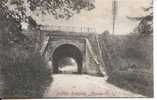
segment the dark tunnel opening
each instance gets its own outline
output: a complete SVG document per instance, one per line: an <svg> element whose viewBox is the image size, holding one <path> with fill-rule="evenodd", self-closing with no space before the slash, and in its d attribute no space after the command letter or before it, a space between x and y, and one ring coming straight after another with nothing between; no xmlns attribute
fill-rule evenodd
<svg viewBox="0 0 157 100"><path fill-rule="evenodd" d="M80 74L82 73L82 65L83 59L81 51L76 46L69 44L65 44L63 45L62 45L56 48L52 56L53 60L52 58L53 68L53 73L59 73L59 64L62 59L69 57L69 58L73 58L77 63L77 73Z"/></svg>

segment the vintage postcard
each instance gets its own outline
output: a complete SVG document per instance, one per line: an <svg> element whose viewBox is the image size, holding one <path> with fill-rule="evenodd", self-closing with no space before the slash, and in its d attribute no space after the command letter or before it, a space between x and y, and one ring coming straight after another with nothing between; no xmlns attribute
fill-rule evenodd
<svg viewBox="0 0 157 100"><path fill-rule="evenodd" d="M154 98L153 69L153 0L0 0L0 98L77 98L123 98Z"/></svg>

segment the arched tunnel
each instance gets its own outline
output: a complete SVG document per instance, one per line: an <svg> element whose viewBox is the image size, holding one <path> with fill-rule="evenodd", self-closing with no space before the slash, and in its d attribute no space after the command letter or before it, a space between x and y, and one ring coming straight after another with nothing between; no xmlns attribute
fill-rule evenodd
<svg viewBox="0 0 157 100"><path fill-rule="evenodd" d="M77 63L77 68L78 66L77 71L77 73L81 74L82 70L83 57L81 52L79 48L73 45L69 44L64 44L56 48L54 52L53 53L52 57L53 69L53 73L59 73L59 64L60 60L66 58L66 57L70 57L74 59Z"/></svg>

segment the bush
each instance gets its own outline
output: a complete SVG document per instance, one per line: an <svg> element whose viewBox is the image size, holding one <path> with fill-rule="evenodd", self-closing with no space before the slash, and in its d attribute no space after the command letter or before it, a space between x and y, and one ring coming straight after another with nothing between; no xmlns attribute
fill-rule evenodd
<svg viewBox="0 0 157 100"><path fill-rule="evenodd" d="M103 59L106 65L106 69L109 76L108 82L112 83L117 86L134 92L137 93L143 94L143 95L151 97L153 96L153 52L153 36L137 37L139 36L133 35L120 36L116 35L109 35L105 33L104 33L100 35L100 44L102 51Z"/></svg>
<svg viewBox="0 0 157 100"><path fill-rule="evenodd" d="M30 53L29 51L17 48L13 48L11 49L6 51L1 54L0 64L2 68L1 67L2 74L4 77L4 81L5 85L2 93L3 97L14 97L12 98L19 97L42 97L44 91L49 84L52 80L51 76L51 72L47 67L47 65L42 57L37 53Z"/></svg>
<svg viewBox="0 0 157 100"><path fill-rule="evenodd" d="M108 78L108 82L113 84L121 88L123 88L127 90L133 91L133 92L141 94L149 97L153 97L153 73L146 72L146 71L142 69L143 70L137 69L130 69L130 68L128 69L126 68L122 70L118 70L112 73L110 77Z"/></svg>

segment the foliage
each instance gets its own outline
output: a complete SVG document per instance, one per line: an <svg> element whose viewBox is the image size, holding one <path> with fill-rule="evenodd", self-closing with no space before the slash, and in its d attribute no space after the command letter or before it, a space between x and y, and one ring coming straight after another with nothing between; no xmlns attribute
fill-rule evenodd
<svg viewBox="0 0 157 100"><path fill-rule="evenodd" d="M2 73L0 74L4 77L1 79L4 79L4 83L2 96L5 97L42 97L43 94L45 89L49 84L52 80L51 75L51 70L46 67L47 65L44 61L44 59L37 53L31 53L19 47L17 49L17 47L15 48L11 48L10 51L1 51L0 58L0 65Z"/></svg>
<svg viewBox="0 0 157 100"><path fill-rule="evenodd" d="M45 14L47 13L51 14L55 16L55 18L68 18L72 17L75 13L79 13L81 10L82 9L90 10L94 8L93 0L39 0L41 1L37 0L28 0L28 1L30 4L30 8L33 12L34 11L37 9L43 11L41 12Z"/></svg>
<svg viewBox="0 0 157 100"><path fill-rule="evenodd" d="M8 7L6 6L7 0L1 0L0 3L1 1L0 6L0 39L1 43L5 46L12 42L12 41L16 41L16 42L21 38L17 38L17 36L21 37L21 34L18 33L21 31L21 26L19 20L12 16L16 16L16 13L13 12L8 10Z"/></svg>
<svg viewBox="0 0 157 100"><path fill-rule="evenodd" d="M135 68L136 69L130 68L124 68L126 69L121 69L117 71L114 71L110 77L109 77L107 81L110 83L111 83L121 88L123 88L127 90L132 91L136 93L138 93L148 97L153 97L153 77L152 73L147 73L149 72L142 70L143 71L139 71L139 70Z"/></svg>
<svg viewBox="0 0 157 100"><path fill-rule="evenodd" d="M68 19L74 15L74 14L79 13L82 9L89 10L93 9L94 8L94 4L93 0L1 0L0 3L0 25L3 27L0 27L0 34L2 43L3 41L7 42L4 44L9 44L11 40L11 43L14 42L18 41L22 38L20 37L26 37L23 35L21 35L21 22L25 22L33 26L30 26L35 28L33 29L36 29L38 25L32 16L32 13L37 12L39 13L37 14L49 14L53 15L56 19L60 18L64 19ZM22 39L23 41L23 38Z"/></svg>
<svg viewBox="0 0 157 100"><path fill-rule="evenodd" d="M136 29L135 27L135 31L134 29L135 33L138 33L144 36L149 35L153 33L153 16L149 15L147 16L146 16L142 19L137 27Z"/></svg>
<svg viewBox="0 0 157 100"><path fill-rule="evenodd" d="M100 34L99 38L101 50L102 50L102 56L105 63L106 61L105 65L106 63L106 69L108 73L109 76L112 72L113 71L120 67L120 66L124 64L124 63L120 61L123 61L121 55L122 53L123 55L123 51L122 51L124 48L123 44L125 39L124 38L126 37L122 36L114 35L109 35L111 34L107 31L106 31L102 34Z"/></svg>
<svg viewBox="0 0 157 100"><path fill-rule="evenodd" d="M148 13L144 16L132 17L128 17L128 19L136 21L139 21L139 23L137 27L135 28L133 33L134 33L140 36L147 36L152 34L153 32L153 1L152 1L149 7L145 8L142 8L144 12L146 12Z"/></svg>
<svg viewBox="0 0 157 100"><path fill-rule="evenodd" d="M146 96L152 97L153 95L153 49L153 39L152 35L148 35L141 38L137 38L140 36L131 34L132 35L111 35L107 33L109 32L104 32L104 33L100 35L99 40L100 38L100 46L102 51L102 55L104 62L107 62L105 66L109 76L108 82L109 82L119 87L138 93L142 94Z"/></svg>

